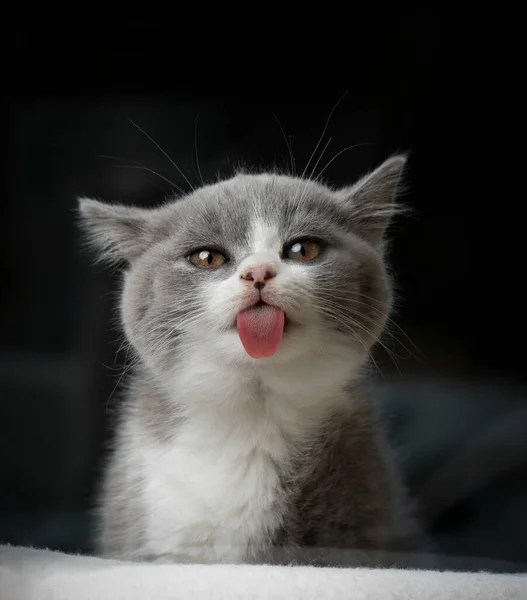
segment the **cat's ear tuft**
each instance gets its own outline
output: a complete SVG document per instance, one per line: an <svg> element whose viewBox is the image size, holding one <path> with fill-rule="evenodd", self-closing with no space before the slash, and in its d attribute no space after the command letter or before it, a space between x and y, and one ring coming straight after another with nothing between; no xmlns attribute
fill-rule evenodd
<svg viewBox="0 0 527 600"><path fill-rule="evenodd" d="M81 227L85 231L89 245L95 249L100 260L105 262L116 263L123 261L131 262L145 250L148 244L149 234L149 211L133 207L107 204L94 199L81 197L77 200Z"/></svg>
<svg viewBox="0 0 527 600"><path fill-rule="evenodd" d="M407 162L407 155L399 154L389 158L372 172L362 178L355 184L338 192L339 199L345 202L349 210L349 215L350 224L353 230L376 248L381 248L386 230L394 216L405 211L404 207L396 201L401 192L401 184L405 167Z"/></svg>

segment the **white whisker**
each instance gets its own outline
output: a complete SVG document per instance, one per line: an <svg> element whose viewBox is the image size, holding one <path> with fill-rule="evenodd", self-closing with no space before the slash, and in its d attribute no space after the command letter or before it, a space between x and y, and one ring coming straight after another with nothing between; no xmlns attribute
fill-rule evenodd
<svg viewBox="0 0 527 600"><path fill-rule="evenodd" d="M288 149L291 167L291 175L295 175L296 170L294 157L290 138L288 139L284 130L277 116L273 112L273 116L277 123L280 129Z"/></svg>
<svg viewBox="0 0 527 600"><path fill-rule="evenodd" d="M302 180L304 178L308 168L320 145L323 139L329 125L331 119L335 111L344 97L347 95L347 90L338 100L332 109L326 121L324 128L320 137L307 163L301 176Z"/></svg>
<svg viewBox="0 0 527 600"><path fill-rule="evenodd" d="M192 191L196 191L194 187L179 167L175 162L163 149L155 140L140 127L136 123L130 119L128 119L133 126L135 127L153 143L171 163L185 180L190 187L191 187Z"/></svg>
<svg viewBox="0 0 527 600"><path fill-rule="evenodd" d="M204 182L199 162L198 151L197 134L197 130L199 115L197 115L196 118L195 122L194 135L194 142L195 156L199 177L202 185L205 185Z"/></svg>
<svg viewBox="0 0 527 600"><path fill-rule="evenodd" d="M136 169L143 170L152 174L169 184L180 193L184 193L183 192L182 188L177 185L166 177L162 175L153 169L142 164L132 159L127 159L113 156L109 155L98 155L102 158L106 158L115 160L126 161L133 163L128 165L112 165L112 168L121 168Z"/></svg>

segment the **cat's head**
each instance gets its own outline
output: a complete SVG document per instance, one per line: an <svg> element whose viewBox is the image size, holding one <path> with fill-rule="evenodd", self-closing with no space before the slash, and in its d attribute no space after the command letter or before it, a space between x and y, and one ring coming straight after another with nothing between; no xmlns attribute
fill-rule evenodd
<svg viewBox="0 0 527 600"><path fill-rule="evenodd" d="M231 179L197 189L193 193L151 210L106 204L90 199L79 199L83 225L102 259L127 262L121 305L122 320L127 337L149 367L159 372L170 368L184 357L243 365L250 369L308 359L319 353L329 356L339 355L361 364L385 325L391 303L391 289L384 262L384 233L397 207L395 199L406 157L396 155L352 186L336 191L314 181L275 174L240 174Z"/></svg>

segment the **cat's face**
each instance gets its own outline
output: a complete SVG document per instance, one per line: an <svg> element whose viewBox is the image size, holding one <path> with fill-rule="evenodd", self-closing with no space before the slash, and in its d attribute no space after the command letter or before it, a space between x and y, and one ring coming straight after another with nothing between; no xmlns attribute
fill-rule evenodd
<svg viewBox="0 0 527 600"><path fill-rule="evenodd" d="M384 327L390 305L390 288L384 265L382 237L393 210L393 200L405 159L396 156L351 188L335 192L316 183L280 175L238 175L232 179L199 189L190 195L151 211L104 205L92 200L81 200L81 212L91 237L107 258L125 258L129 263L121 301L122 317L126 335L148 366L159 372L172 368L183 357L239 364L251 368L308 359L315 354L346 354L350 361L361 362Z"/></svg>

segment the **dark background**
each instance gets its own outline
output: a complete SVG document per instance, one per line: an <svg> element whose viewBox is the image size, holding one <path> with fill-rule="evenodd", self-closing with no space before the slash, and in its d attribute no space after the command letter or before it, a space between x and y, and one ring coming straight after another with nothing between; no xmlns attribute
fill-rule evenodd
<svg viewBox="0 0 527 600"><path fill-rule="evenodd" d="M186 190L200 182L230 175L239 163L292 170L286 139L291 142L297 172L302 173L320 139L330 112L341 98L307 171L335 185L346 185L396 151L410 151L405 201L413 213L394 224L390 257L401 298L395 318L398 326L385 341L397 359L395 363L381 348L376 358L396 441L404 456L410 485L423 504L440 552L527 563L527 489L526 428L506 429L499 441L485 442L475 455L482 464L499 464L496 476L447 507L436 498L455 498L457 482L423 493L435 470L499 422L524 423L527 404L525 357L525 171L522 37L515 31L516 14L443 15L424 8L390 14L356 9L351 34L341 46L318 44L332 53L311 55L308 37L277 60L250 55L208 52L202 62L173 41L170 26L126 25L92 34L93 43L78 44L82 32L65 29L56 35L34 25L13 25L6 31L5 151L2 194L0 353L0 541L90 551L89 509L118 397L113 392L126 362L113 310L119 275L95 266L81 250L75 212L77 194L143 206L157 205L176 185ZM188 182L167 158L131 121L153 138L186 175ZM288 36L270 32L269 46ZM508 456L511 436L517 447Z"/></svg>

